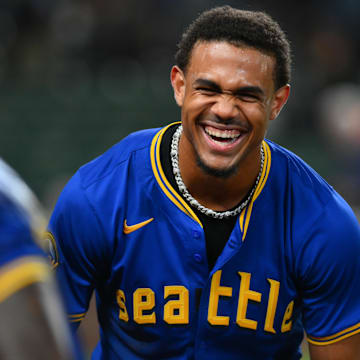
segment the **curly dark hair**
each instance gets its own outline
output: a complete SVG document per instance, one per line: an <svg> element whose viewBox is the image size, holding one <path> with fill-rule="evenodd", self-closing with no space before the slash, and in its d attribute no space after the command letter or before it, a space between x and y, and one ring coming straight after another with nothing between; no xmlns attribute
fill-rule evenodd
<svg viewBox="0 0 360 360"><path fill-rule="evenodd" d="M264 12L248 11L233 8L228 6L217 7L206 11L200 14L198 18L192 22L184 32L178 45L178 49L175 55L176 64L185 72L189 63L193 47L199 41L225 41L239 47L251 47L275 57L276 61L276 65L274 77L275 88L277 89L290 82L291 70L291 58L289 41L277 22Z"/></svg>

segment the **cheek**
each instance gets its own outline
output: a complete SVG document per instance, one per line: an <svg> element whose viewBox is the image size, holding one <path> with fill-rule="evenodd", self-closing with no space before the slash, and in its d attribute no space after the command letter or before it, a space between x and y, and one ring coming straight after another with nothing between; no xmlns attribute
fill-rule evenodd
<svg viewBox="0 0 360 360"><path fill-rule="evenodd" d="M240 107L244 115L248 121L250 125L254 128L259 128L265 126L269 115L265 111L264 107L256 103L249 103L244 106Z"/></svg>
<svg viewBox="0 0 360 360"><path fill-rule="evenodd" d="M211 108L211 104L208 103L210 102L205 100L200 96L193 96L185 99L183 107L182 106L183 119L187 121L193 121L195 117L196 118L202 115L206 114L207 110Z"/></svg>

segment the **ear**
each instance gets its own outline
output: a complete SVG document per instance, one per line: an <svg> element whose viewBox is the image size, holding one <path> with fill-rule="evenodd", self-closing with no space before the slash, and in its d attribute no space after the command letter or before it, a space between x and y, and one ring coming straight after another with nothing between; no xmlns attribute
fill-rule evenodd
<svg viewBox="0 0 360 360"><path fill-rule="evenodd" d="M176 101L176 102L180 107L184 104L183 103L185 92L185 77L183 71L177 66L173 66L171 70L170 79L171 77L171 82L174 92L174 97Z"/></svg>
<svg viewBox="0 0 360 360"><path fill-rule="evenodd" d="M288 99L290 92L290 86L291 85L287 84L277 90L276 90L272 101L272 105L270 115L270 120L274 120L279 114L281 110L286 103Z"/></svg>

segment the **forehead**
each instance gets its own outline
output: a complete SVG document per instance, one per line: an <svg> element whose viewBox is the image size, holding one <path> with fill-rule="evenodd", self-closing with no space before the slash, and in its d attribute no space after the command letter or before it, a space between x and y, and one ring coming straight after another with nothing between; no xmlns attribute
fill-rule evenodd
<svg viewBox="0 0 360 360"><path fill-rule="evenodd" d="M186 72L188 77L192 80L196 80L196 78L204 78L223 83L227 83L230 87L240 81L245 82L249 82L253 85L261 86L273 85L275 66L275 58L254 48L243 46L236 46L224 41L211 41L209 42L203 41L195 44L191 54L190 61Z"/></svg>

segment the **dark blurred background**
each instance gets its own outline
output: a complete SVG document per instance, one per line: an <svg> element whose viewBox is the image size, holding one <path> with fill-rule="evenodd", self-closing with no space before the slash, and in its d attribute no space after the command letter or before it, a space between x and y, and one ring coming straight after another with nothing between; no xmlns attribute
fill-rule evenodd
<svg viewBox="0 0 360 360"><path fill-rule="evenodd" d="M202 10L225 3L241 8L266 11L279 21L291 40L294 60L291 98L281 115L271 126L269 137L300 155L327 180L356 208L360 206L360 2L356 0L280 1L244 1L160 0L156 1L134 0L0 0L0 155L15 167L33 188L46 207L50 209L64 183L78 167L104 151L131 131L163 125L179 119L179 110L174 102L169 80L169 73L177 43L184 28Z"/></svg>
<svg viewBox="0 0 360 360"><path fill-rule="evenodd" d="M359 0L263 1L143 0L0 0L0 155L20 173L35 191L49 212L63 186L79 166L103 152L130 132L144 128L160 126L179 119L179 110L175 104L170 86L169 73L180 36L186 25L203 10L218 5L229 4L240 8L266 11L279 21L291 40L294 60L291 98L279 118L270 125L269 137L300 155L340 192L356 211L360 206L360 5Z"/></svg>

